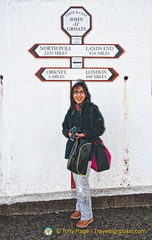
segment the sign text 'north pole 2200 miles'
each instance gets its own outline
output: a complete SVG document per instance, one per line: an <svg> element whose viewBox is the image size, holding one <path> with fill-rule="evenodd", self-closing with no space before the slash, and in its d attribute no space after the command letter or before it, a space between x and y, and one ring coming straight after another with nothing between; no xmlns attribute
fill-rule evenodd
<svg viewBox="0 0 152 240"><path fill-rule="evenodd" d="M51 68L40 68L36 75L41 81L70 81L74 78L78 78L77 79L81 77L83 80L88 81L113 81L118 75L118 73L112 68L87 68L79 69L61 68L53 68L49 67Z"/></svg>

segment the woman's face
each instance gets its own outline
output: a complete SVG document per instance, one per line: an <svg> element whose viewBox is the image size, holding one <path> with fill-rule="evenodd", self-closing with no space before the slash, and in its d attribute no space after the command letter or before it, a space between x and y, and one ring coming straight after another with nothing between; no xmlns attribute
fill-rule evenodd
<svg viewBox="0 0 152 240"><path fill-rule="evenodd" d="M73 97L76 103L79 104L83 103L83 101L84 101L86 97L86 92L85 94L84 90L82 86L78 86L80 87L74 88Z"/></svg>

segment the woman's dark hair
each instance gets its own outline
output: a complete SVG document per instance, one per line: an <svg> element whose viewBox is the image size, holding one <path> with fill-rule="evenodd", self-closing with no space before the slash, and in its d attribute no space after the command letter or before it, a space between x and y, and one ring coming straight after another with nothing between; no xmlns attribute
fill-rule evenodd
<svg viewBox="0 0 152 240"><path fill-rule="evenodd" d="M90 102L91 100L91 96L89 92L88 88L86 84L83 80L80 80L76 83L75 83L71 89L70 95L71 103L71 108L74 108L76 103L75 102L74 98L73 97L74 89L76 89L80 87L81 86L83 88L86 95L85 101L86 100Z"/></svg>

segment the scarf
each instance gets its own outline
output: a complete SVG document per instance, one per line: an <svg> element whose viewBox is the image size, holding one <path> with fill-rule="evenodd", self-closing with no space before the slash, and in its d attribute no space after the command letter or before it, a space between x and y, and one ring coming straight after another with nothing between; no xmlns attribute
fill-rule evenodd
<svg viewBox="0 0 152 240"><path fill-rule="evenodd" d="M76 103L75 108L77 111L81 111L83 104L77 104Z"/></svg>

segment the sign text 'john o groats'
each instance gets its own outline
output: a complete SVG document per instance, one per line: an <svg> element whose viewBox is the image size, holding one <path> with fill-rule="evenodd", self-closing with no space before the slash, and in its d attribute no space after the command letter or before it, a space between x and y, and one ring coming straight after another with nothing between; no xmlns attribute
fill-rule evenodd
<svg viewBox="0 0 152 240"><path fill-rule="evenodd" d="M91 17L90 13L89 13L82 7L71 7L61 16L62 22L62 28L68 35L72 37L77 36L81 37L85 35L87 32L91 30Z"/></svg>
<svg viewBox="0 0 152 240"><path fill-rule="evenodd" d="M70 58L70 67L64 68L55 68L51 67L46 68L42 68L35 74L39 79L43 81L71 81L80 78L86 81L113 81L119 74L112 68L84 68L84 58L118 58L124 51L122 47L118 44L84 44L84 37L92 28L92 16L82 7L70 7L61 17L62 30L70 37L70 44L60 44L50 43L46 44L42 43L34 44L28 51L36 58Z"/></svg>

